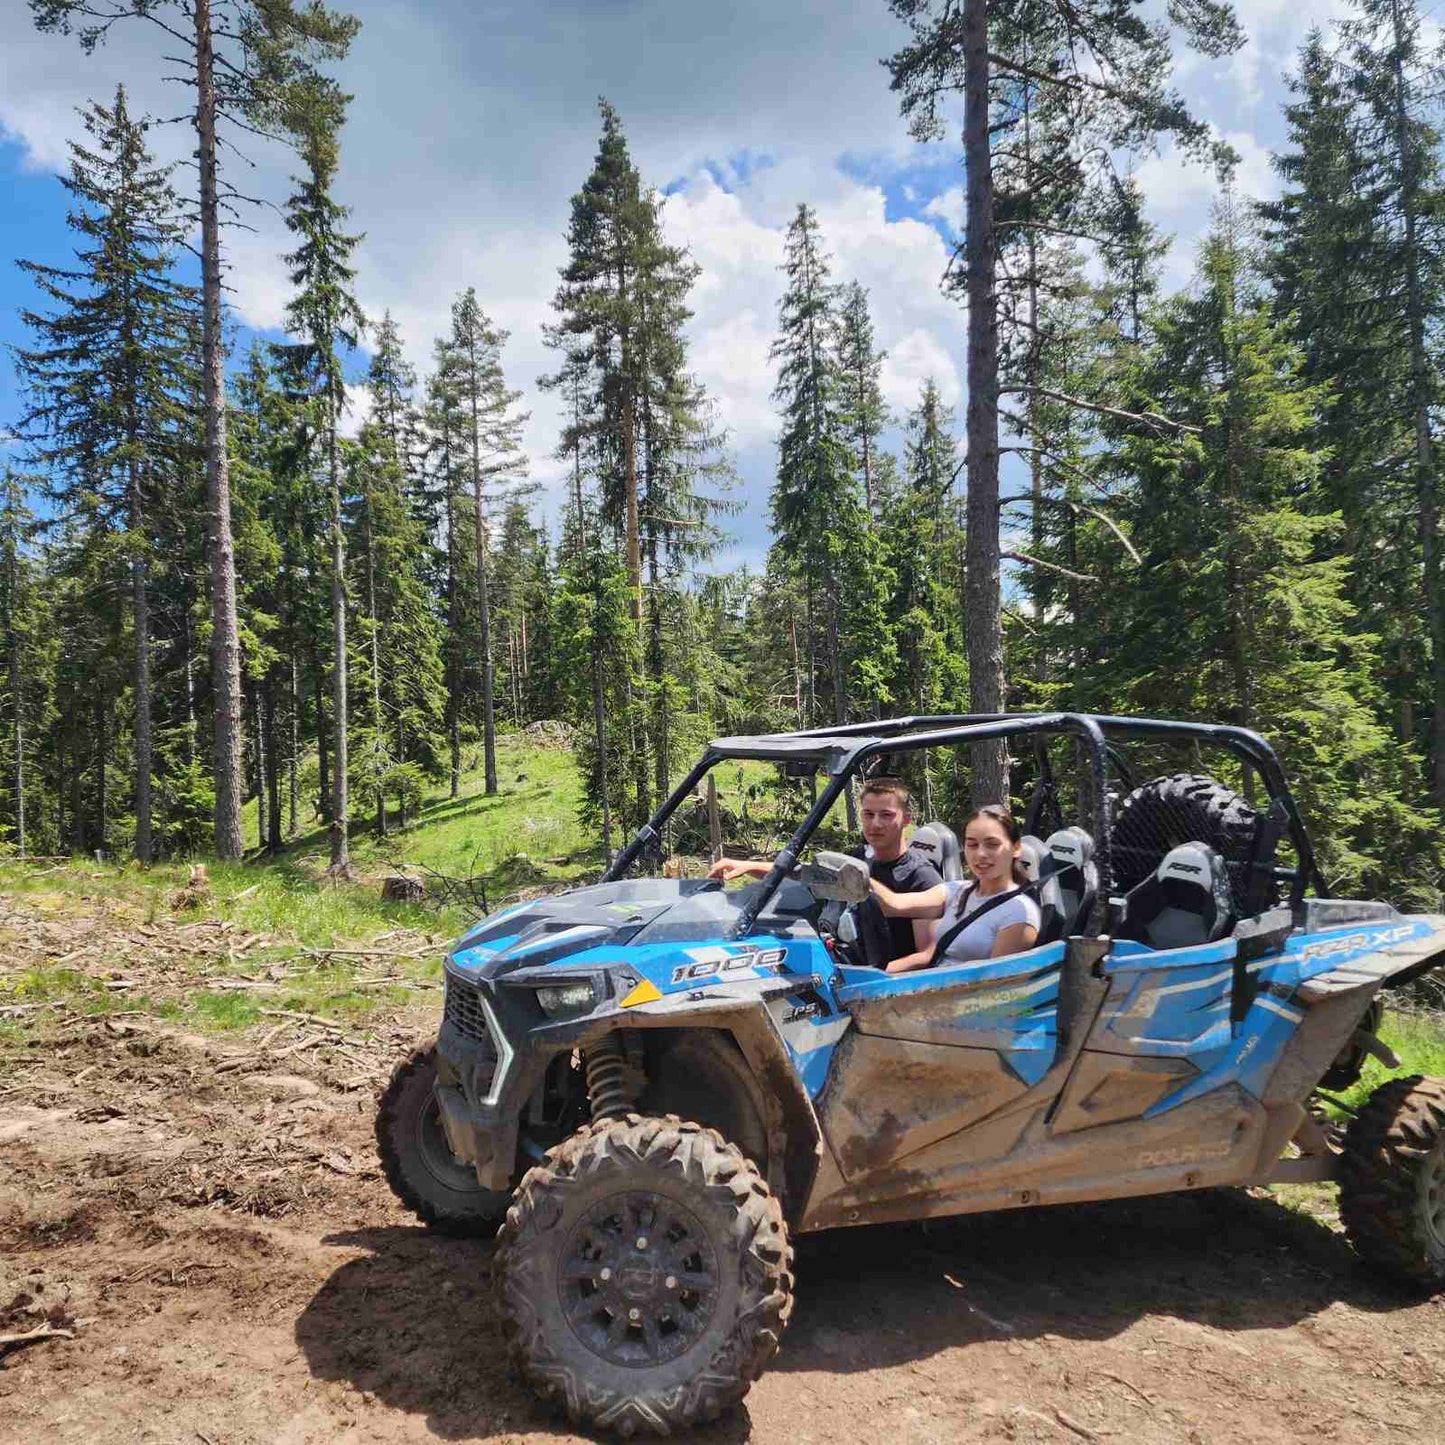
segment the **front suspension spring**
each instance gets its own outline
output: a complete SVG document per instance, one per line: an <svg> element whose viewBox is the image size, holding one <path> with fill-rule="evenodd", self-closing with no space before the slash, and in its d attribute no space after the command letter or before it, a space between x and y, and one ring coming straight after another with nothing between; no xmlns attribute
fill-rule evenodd
<svg viewBox="0 0 1445 1445"><path fill-rule="evenodd" d="M613 1032L586 1051L584 1059L591 1115L594 1122L625 1116L636 1108L635 1074L627 1060L620 1037Z"/></svg>

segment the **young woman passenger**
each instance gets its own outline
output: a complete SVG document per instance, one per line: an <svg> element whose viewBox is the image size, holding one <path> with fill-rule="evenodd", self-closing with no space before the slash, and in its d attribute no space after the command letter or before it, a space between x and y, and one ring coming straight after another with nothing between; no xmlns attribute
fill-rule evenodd
<svg viewBox="0 0 1445 1445"><path fill-rule="evenodd" d="M875 879L871 886L884 913L895 917L939 920L934 929L935 940L976 914L978 918L955 932L939 965L975 962L1025 951L1035 945L1040 924L1039 906L1023 889L1028 881L1021 860L1022 830L1004 806L990 805L975 810L964 826L963 854L971 880L944 882L928 890L906 894L893 892ZM888 966L888 972L903 972L930 965L931 960L900 959Z"/></svg>

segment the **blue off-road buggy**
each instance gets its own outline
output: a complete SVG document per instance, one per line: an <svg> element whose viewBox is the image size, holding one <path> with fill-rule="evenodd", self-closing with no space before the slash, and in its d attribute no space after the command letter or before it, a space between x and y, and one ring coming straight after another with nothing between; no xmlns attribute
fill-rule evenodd
<svg viewBox="0 0 1445 1445"><path fill-rule="evenodd" d="M1386 903L1329 899L1277 757L1258 735L1235 728L1058 713L1052 716L907 718L807 734L717 740L597 885L496 913L460 939L447 959L441 1035L399 1068L382 1102L377 1131L390 1184L422 1220L447 1231L500 1230L493 1267L504 1331L520 1374L578 1420L627 1432L685 1427L738 1402L775 1352L792 1307L791 1235L840 1226L1231 1185L1337 1179L1345 1228L1361 1255L1427 1286L1445 1280L1445 1081L1407 1077L1382 1084L1340 1136L1312 1103L1317 1089L1348 1086L1370 1052L1394 1063L1375 1036L1382 990L1409 982L1445 958L1445 916L1402 915ZM854 777L882 768L907 772L925 750L1010 741L1033 780L1026 844L1044 919L1037 947L1011 958L888 976L851 909L867 896L866 865L837 853L798 860ZM762 760L814 781L814 803L764 881L729 891L714 881L623 877L658 844L711 767L732 759ZM1222 749L1253 802L1194 772L1134 783L1129 756L1190 758L1204 748ZM948 876L961 876L956 838L941 823L914 835Z"/></svg>

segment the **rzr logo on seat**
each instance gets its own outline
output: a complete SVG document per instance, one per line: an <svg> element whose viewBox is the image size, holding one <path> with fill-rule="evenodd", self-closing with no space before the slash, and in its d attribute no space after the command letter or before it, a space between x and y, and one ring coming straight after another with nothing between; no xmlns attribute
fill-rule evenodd
<svg viewBox="0 0 1445 1445"><path fill-rule="evenodd" d="M735 954L724 954L721 949L707 951L719 956L709 957L675 968L671 977L672 984L696 981L753 969L780 971L786 960L786 949L748 950Z"/></svg>

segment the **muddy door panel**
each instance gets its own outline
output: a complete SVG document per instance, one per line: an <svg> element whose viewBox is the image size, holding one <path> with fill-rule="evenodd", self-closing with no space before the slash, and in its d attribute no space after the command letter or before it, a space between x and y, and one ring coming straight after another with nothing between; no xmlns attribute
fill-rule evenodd
<svg viewBox="0 0 1445 1445"><path fill-rule="evenodd" d="M1158 953L1129 942L1119 942L1103 964L1111 988L1053 1118L1053 1131L1059 1134L1141 1116L1224 1058L1231 1046L1230 1002L1236 944L1228 940Z"/></svg>
<svg viewBox="0 0 1445 1445"><path fill-rule="evenodd" d="M1059 943L996 961L899 976L853 973L837 996L856 1024L841 1046L820 1103L820 1122L845 1176L852 1179L890 1168L909 1155L986 1118L1036 1085L1052 1065L1056 1051L1059 986L1065 946Z"/></svg>

